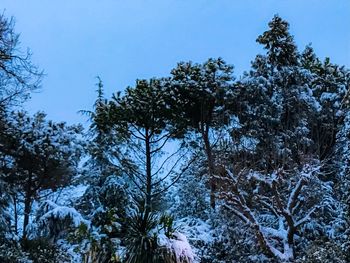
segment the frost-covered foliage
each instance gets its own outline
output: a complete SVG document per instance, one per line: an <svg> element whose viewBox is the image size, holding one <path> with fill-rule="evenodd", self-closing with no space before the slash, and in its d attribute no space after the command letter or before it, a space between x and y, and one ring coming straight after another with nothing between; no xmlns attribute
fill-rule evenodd
<svg viewBox="0 0 350 263"><path fill-rule="evenodd" d="M30 230L32 238L39 237L43 237L51 239L55 241L63 236L66 232L72 228L77 228L84 224L88 229L91 224L88 220L84 219L82 215L75 209L71 207L60 206L50 201L44 201L37 210L37 214L33 224L28 226Z"/></svg>
<svg viewBox="0 0 350 263"><path fill-rule="evenodd" d="M195 262L202 262L209 252L209 250L213 243L215 232L213 228L210 220L203 221L203 220L195 216L190 216L186 217L180 218L174 221L175 229L180 229L183 234L185 234L188 240L192 247L192 251L194 252L195 256Z"/></svg>
<svg viewBox="0 0 350 263"><path fill-rule="evenodd" d="M128 219L129 223L126 230L126 235L123 239L126 245L126 248L124 257L126 263L151 263L155 262L170 263L194 263L195 255L185 235L174 229L172 217L165 215L160 216L156 213L147 213L144 201L137 202L135 211Z"/></svg>
<svg viewBox="0 0 350 263"><path fill-rule="evenodd" d="M251 166L255 169L261 169L271 171L283 165L286 168L300 162L313 151L314 143L310 119L320 111L321 107L315 96L311 82L313 78L312 72L300 66L298 50L288 30L288 23L276 15L269 24L270 29L258 37L257 42L263 45L267 52L267 55L258 55L252 63L252 69L243 76L234 86L234 99L231 108L236 114L240 122L240 127L233 134L234 142L238 142L247 137L256 142L255 151L249 151L241 148L236 154L238 159L245 157L246 166Z"/></svg>
<svg viewBox="0 0 350 263"><path fill-rule="evenodd" d="M106 177L102 176L100 178L96 177L91 181L83 196L75 203L75 208L81 212L90 222L90 230L79 227L72 236L73 243L77 244L83 255L83 258L92 262L100 262L103 258L106 260L119 254L121 237L123 237L125 230L126 218L128 207L128 188L124 179L120 176L112 175Z"/></svg>
<svg viewBox="0 0 350 263"><path fill-rule="evenodd" d="M26 112L13 112L7 116L6 125L2 134L4 143L3 151L5 160L2 167L4 178L8 185L13 188L12 198L14 201L14 210L16 211L14 217L15 232L18 232L18 223L19 219L17 211L22 204L23 206L23 236L26 236L26 227L29 222L32 205L35 200L39 199L41 191L48 190L54 191L61 187L69 184L74 176L78 175L78 163L83 151L83 144L79 137L82 131L82 127L78 125L68 126L64 123L56 123L46 120L46 115L43 113L38 113L33 116L29 116Z"/></svg>
<svg viewBox="0 0 350 263"><path fill-rule="evenodd" d="M297 242L301 242L303 235L301 229L313 217L317 210L322 208L324 204L323 182L319 180L317 175L320 171L320 166L315 166L306 165L303 169L288 173L282 170L278 170L270 175L262 174L255 172L242 173L235 175L230 171L226 169L226 175L219 178L225 183L220 194L221 198L225 200L224 208L240 219L247 225L255 236L260 247L268 256L272 256L282 261L289 261L294 258L295 250L296 236L300 236ZM313 192L310 193L311 188Z"/></svg>
<svg viewBox="0 0 350 263"><path fill-rule="evenodd" d="M337 177L338 180L336 186L338 193L339 198L342 202L342 210L338 214L338 220L342 222L345 221L346 225L343 235L340 235L339 238L343 245L342 247L345 251L349 251L350 247L350 183L350 172L349 168L350 154L350 114L348 110L346 110L343 122L341 128L337 134L336 151L337 160L334 161L337 163L338 172ZM350 253L347 253L347 259L350 260Z"/></svg>
<svg viewBox="0 0 350 263"><path fill-rule="evenodd" d="M321 107L313 95L313 91L309 84L312 74L296 66L284 66L278 71L259 72L260 63L266 63L266 60L261 60L261 57L257 57L253 64L253 70L245 75L236 85L236 97L237 101L235 107L239 108L238 117L242 126L233 133L235 143L243 140L247 138L255 144L254 151L246 147L238 149L237 154L239 158L244 154L246 157L247 164L253 167L270 171L282 165L288 166L300 161L313 150L314 144L311 132L310 117L315 116Z"/></svg>
<svg viewBox="0 0 350 263"><path fill-rule="evenodd" d="M17 241L7 240L4 241L6 242L2 241L0 243L0 262L13 263L27 263L31 262L29 258L27 253L24 253L21 247L18 243Z"/></svg>
<svg viewBox="0 0 350 263"><path fill-rule="evenodd" d="M171 71L171 76L165 92L170 94L168 98L170 108L172 112L172 123L180 136L191 134L196 134L199 138L201 146L206 157L206 164L210 187L210 205L214 209L216 200L215 193L217 186L214 178L215 162L215 156L213 152L214 145L211 139L211 133L216 130L220 129L230 122L230 115L227 107L228 91L234 79L232 74L233 70L233 66L227 63L221 58L215 59L211 58L202 64L192 63L191 61L178 63L176 68Z"/></svg>
<svg viewBox="0 0 350 263"><path fill-rule="evenodd" d="M302 256L297 260L294 262L298 263L302 263L306 262L310 263L327 262L331 262L344 263L349 262L344 252L344 251L338 243L334 241L324 240L317 240L310 245L305 252L303 256Z"/></svg>
<svg viewBox="0 0 350 263"><path fill-rule="evenodd" d="M176 218L182 218L190 216L205 220L208 219L209 207L210 207L209 198L209 194L207 191L207 187L209 183L208 179L205 175L205 168L202 168L205 164L200 157L189 170L185 172L176 185L168 194L170 200L168 201L172 203L170 208L172 212Z"/></svg>

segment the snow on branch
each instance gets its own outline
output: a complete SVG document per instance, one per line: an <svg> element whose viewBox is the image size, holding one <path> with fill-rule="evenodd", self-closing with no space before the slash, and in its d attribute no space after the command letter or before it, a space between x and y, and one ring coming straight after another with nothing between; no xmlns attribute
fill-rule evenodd
<svg viewBox="0 0 350 263"><path fill-rule="evenodd" d="M252 229L257 239L262 250L268 255L276 258L282 262L289 262L293 260L294 256L294 237L300 227L311 219L312 214L320 207L314 204L313 207L303 207L301 200L305 197L305 190L316 173L319 173L320 168L319 164L314 166L308 165L301 170L288 173L282 170L278 170L270 174L264 174L254 171L243 171L235 176L230 170L226 169L226 176L222 175L216 179L223 181L219 196L225 203L223 207L239 218ZM273 219L268 224L260 218L269 210Z"/></svg>
<svg viewBox="0 0 350 263"><path fill-rule="evenodd" d="M84 224L88 228L90 228L91 222L83 218L83 217L75 208L63 206L60 206L51 201L45 201L39 208L37 217L34 223L29 226L30 231L32 236L44 234L54 239L60 236L61 233L72 227L76 228Z"/></svg>

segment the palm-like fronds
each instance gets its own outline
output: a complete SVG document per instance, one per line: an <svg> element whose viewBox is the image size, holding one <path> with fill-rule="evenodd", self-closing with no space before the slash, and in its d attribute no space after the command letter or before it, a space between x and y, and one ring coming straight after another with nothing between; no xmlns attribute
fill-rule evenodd
<svg viewBox="0 0 350 263"><path fill-rule="evenodd" d="M157 216L153 213L146 213L142 202L138 202L138 208L134 215L130 218L130 222L128 222L127 231L127 236L125 240L127 248L128 253L126 263L151 263L155 262L157 246L157 235L154 231L158 224L158 220Z"/></svg>

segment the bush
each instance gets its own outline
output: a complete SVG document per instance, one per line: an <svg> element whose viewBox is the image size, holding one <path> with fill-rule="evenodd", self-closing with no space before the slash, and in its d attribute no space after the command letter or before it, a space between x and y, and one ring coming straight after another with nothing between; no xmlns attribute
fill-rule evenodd
<svg viewBox="0 0 350 263"><path fill-rule="evenodd" d="M28 258L34 263L50 263L65 262L69 262L69 260L68 256L55 245L51 243L48 239L42 238L37 238L39 239L27 240L23 240L22 243L22 247L24 251L28 254Z"/></svg>
<svg viewBox="0 0 350 263"><path fill-rule="evenodd" d="M326 262L333 263L347 263L346 257L345 253L341 249L340 245L333 241L331 241L317 240L310 245L305 252L303 256L296 260L296 263L305 263L303 262L312 263Z"/></svg>

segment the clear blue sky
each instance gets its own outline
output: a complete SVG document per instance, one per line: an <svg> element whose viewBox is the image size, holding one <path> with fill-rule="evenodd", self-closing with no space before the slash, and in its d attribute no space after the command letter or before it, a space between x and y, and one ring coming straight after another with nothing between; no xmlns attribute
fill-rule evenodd
<svg viewBox="0 0 350 263"><path fill-rule="evenodd" d="M14 16L17 22L16 29L21 35L22 46L31 48L34 54L33 61L46 71L42 92L33 95L31 100L26 106L30 111L45 110L50 118L57 121L64 120L69 123L86 122L85 118L76 112L81 109L90 109L95 97L95 76L100 75L104 83L107 97L114 92L134 83L135 79L166 76L177 62L190 60L201 63L208 58L221 56L229 63L234 64L236 76L249 68L251 60L262 51L255 41L256 37L267 29L267 22L277 13L290 23L292 33L300 50L311 41L317 54L322 58L329 56L335 63L350 66L350 0L185 0L38 0L0 0L0 10L5 9L5 16Z"/></svg>

